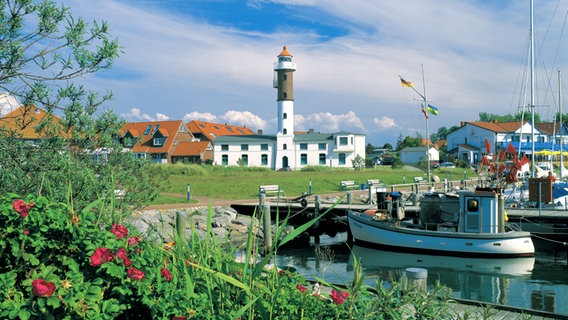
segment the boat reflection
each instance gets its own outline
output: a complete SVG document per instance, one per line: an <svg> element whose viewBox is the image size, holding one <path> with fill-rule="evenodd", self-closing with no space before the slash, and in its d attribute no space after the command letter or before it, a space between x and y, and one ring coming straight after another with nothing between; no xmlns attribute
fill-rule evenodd
<svg viewBox="0 0 568 320"><path fill-rule="evenodd" d="M409 267L423 268L428 270L428 290L433 290L437 282L452 289L452 296L456 298L467 299L507 305L514 286L523 278L530 279L535 262L535 257L494 259L457 257L404 253L379 250L354 245L352 249L353 255L349 259L347 266L347 271L352 271L353 265L353 256L357 257L361 262L367 279L380 279L388 281L397 280L404 274L404 270Z"/></svg>

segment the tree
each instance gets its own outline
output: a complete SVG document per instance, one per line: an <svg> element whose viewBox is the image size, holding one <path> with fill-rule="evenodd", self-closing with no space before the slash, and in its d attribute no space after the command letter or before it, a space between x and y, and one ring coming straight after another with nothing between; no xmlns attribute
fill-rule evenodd
<svg viewBox="0 0 568 320"><path fill-rule="evenodd" d="M416 147L423 146L423 139L419 133L418 134L417 132L416 137L412 137L408 136L403 139L402 140L402 135L400 135L397 141L397 144L396 151L399 151L405 148L410 147Z"/></svg>
<svg viewBox="0 0 568 320"><path fill-rule="evenodd" d="M0 90L18 99L30 113L28 119L34 120L33 109L40 108L49 113L32 129L45 138L33 146L23 141L21 133L30 123L25 121L19 122L19 128L0 128L0 193L12 192L22 194L49 195L53 200L79 204L92 202L111 203L116 200L115 189L122 189L126 191L123 198L125 205L142 199L146 201L156 196L156 178L152 177L147 164L135 159L129 154L122 152L122 147L116 142L123 122L110 111L100 112L99 108L113 96L110 92L101 95L74 83L74 79L110 68L120 53L118 41L112 38L106 22L88 24L83 20L72 16L69 9L49 1L29 0L3 0L0 15ZM104 150L104 161L94 161L93 153Z"/></svg>
<svg viewBox="0 0 568 320"><path fill-rule="evenodd" d="M500 115L483 112L479 112L479 121L484 122L490 122L495 120L499 122L506 122L521 121L522 118L525 121L531 121L531 113L527 111L523 111L523 112L515 114ZM539 123L541 122L539 113L535 113L535 123Z"/></svg>

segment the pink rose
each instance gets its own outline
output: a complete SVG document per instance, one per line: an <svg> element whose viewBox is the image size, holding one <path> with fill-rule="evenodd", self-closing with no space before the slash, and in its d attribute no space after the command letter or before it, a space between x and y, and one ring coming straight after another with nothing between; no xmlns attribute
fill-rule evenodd
<svg viewBox="0 0 568 320"><path fill-rule="evenodd" d="M44 280L41 278L32 281L32 291L34 295L34 296L43 297L47 297L51 296L54 292L56 287L54 283L52 282L48 282Z"/></svg>
<svg viewBox="0 0 568 320"><path fill-rule="evenodd" d="M121 225L115 224L113 224L113 226L110 232L116 235L116 239L120 239L125 237L128 236L128 232L129 232L127 228Z"/></svg>
<svg viewBox="0 0 568 320"><path fill-rule="evenodd" d="M13 201L13 209L18 213L19 213L21 218L25 218L28 214L30 210L34 205L34 203L33 202L28 205L23 200L19 199Z"/></svg>
<svg viewBox="0 0 568 320"><path fill-rule="evenodd" d="M139 236L133 236L135 237L130 237L128 240L128 245L130 246L134 246L138 244L142 241L142 238Z"/></svg>
<svg viewBox="0 0 568 320"><path fill-rule="evenodd" d="M307 288L304 286L300 284L299 283L296 287L297 289L303 293L306 292Z"/></svg>
<svg viewBox="0 0 568 320"><path fill-rule="evenodd" d="M172 276L171 272L164 267L161 271L160 274L165 277L166 281L169 282L172 280Z"/></svg>
<svg viewBox="0 0 568 320"><path fill-rule="evenodd" d="M127 272L130 279L135 280L142 280L144 277L144 272L137 269L133 267L130 267Z"/></svg>
<svg viewBox="0 0 568 320"><path fill-rule="evenodd" d="M344 303L346 298L350 297L348 292L339 292L333 289L332 288L331 295L331 299L332 299L334 303L339 305Z"/></svg>
<svg viewBox="0 0 568 320"><path fill-rule="evenodd" d="M116 253L116 257L121 260L126 267L130 266L132 263L129 259L127 255L126 250L123 248L119 248Z"/></svg>
<svg viewBox="0 0 568 320"><path fill-rule="evenodd" d="M114 256L110 250L105 248L99 247L90 258L91 260L90 266L99 266L107 262L111 261L114 257Z"/></svg>

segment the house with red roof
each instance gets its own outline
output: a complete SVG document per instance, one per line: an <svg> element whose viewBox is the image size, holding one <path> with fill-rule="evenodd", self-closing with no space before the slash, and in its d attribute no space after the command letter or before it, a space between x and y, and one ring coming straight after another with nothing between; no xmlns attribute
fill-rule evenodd
<svg viewBox="0 0 568 320"><path fill-rule="evenodd" d="M43 139L51 138L57 136L64 138L70 137L68 133L62 132L56 132L52 131L59 126L60 118L52 114L48 113L44 110L32 105L19 107L0 118L0 129L7 135L17 139L23 139L25 142L36 145ZM41 124L47 123L51 125L43 126L39 129Z"/></svg>
<svg viewBox="0 0 568 320"><path fill-rule="evenodd" d="M174 163L178 162L199 163L205 162L213 158L213 147L209 141L200 142L192 135L184 124L182 120L174 120L170 121L132 122L125 124L122 129L121 141L124 147L130 149L134 156L138 158L143 158L155 163Z"/></svg>
<svg viewBox="0 0 568 320"><path fill-rule="evenodd" d="M491 147L490 154L494 154L501 150L505 150L510 143L522 154L526 154L530 157L534 148L535 154L543 150L558 150L561 140L561 136L566 137L568 132L566 126L559 123L538 123L533 127L529 121L500 122L496 120L488 122L482 122L478 121L468 122L461 122L461 127L447 136L447 147L448 153L458 159L466 161L472 164L478 163L486 153L485 144L485 140L489 141ZM566 138L562 138L563 144L567 142ZM564 150L568 150L567 146L563 146Z"/></svg>
<svg viewBox="0 0 568 320"><path fill-rule="evenodd" d="M251 135L255 133L252 130L246 127L242 126L236 126L232 125L209 122L196 120L193 120L185 124L194 137L201 141L206 140L213 142L218 136L246 135Z"/></svg>

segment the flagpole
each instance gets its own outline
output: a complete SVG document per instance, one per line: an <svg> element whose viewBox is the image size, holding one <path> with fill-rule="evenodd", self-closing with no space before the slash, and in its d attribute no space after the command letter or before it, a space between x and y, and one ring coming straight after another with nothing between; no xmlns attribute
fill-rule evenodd
<svg viewBox="0 0 568 320"><path fill-rule="evenodd" d="M426 130L426 135L427 147L426 151L427 165L427 175L428 183L432 182L431 181L430 155L429 152L430 147L429 132L428 121L429 117L427 115L427 107L428 109L426 94L426 90L424 72L424 68L422 62L421 64L423 83L423 90L424 94L422 97L424 101L423 107L423 111L426 116L425 118Z"/></svg>

